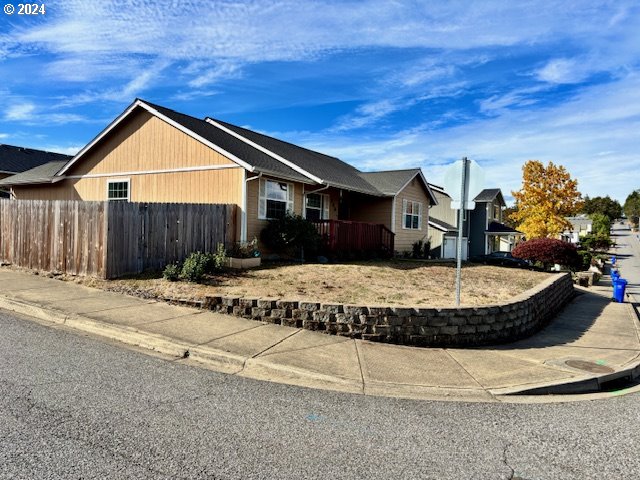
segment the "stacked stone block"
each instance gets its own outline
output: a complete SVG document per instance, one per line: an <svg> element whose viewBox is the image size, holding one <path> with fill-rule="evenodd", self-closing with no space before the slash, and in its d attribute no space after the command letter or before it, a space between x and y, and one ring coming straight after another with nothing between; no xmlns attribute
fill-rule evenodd
<svg viewBox="0 0 640 480"><path fill-rule="evenodd" d="M399 307L352 305L266 298L247 298L235 296L214 296L206 298L201 306L218 312L265 322L356 338L414 346L473 346L509 342L528 336L546 325L574 296L573 283L570 274L561 274L550 278L538 286L503 304L474 307L447 308Z"/></svg>

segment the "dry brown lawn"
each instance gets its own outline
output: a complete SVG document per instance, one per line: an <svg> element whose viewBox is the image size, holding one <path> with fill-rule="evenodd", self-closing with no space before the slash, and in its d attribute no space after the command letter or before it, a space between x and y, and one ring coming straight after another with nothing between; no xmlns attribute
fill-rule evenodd
<svg viewBox="0 0 640 480"><path fill-rule="evenodd" d="M439 264L404 261L374 261L342 264L275 265L252 270L209 277L203 284L180 282L170 282L161 278L141 277L108 281L85 278L75 280L86 285L148 297L159 297L179 299L198 299L210 295L233 295L253 297L270 297L296 300L369 305L422 306L452 306L455 298L455 266L451 264ZM550 274L519 269L476 265L463 266L461 303L467 305L484 305L504 301L533 287L546 278Z"/></svg>

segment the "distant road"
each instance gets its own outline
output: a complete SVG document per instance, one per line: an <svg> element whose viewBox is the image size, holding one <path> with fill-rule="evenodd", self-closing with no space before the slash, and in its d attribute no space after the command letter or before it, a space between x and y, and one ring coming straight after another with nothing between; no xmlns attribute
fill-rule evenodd
<svg viewBox="0 0 640 480"><path fill-rule="evenodd" d="M632 233L627 225L620 225L619 222L613 225L612 230L612 239L616 240L617 246L616 252L617 254L621 276L629 282L627 286L627 292L631 294L635 304L640 302L640 246L639 233Z"/></svg>

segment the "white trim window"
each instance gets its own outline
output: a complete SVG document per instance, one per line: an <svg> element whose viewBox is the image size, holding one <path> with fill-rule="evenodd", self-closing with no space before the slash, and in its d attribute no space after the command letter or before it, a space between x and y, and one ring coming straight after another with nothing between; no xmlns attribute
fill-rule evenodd
<svg viewBox="0 0 640 480"><path fill-rule="evenodd" d="M112 180L107 180L107 201L130 201L130 179L116 179Z"/></svg>
<svg viewBox="0 0 640 480"><path fill-rule="evenodd" d="M421 230L422 220L422 203L414 201L403 199L403 229Z"/></svg>
<svg viewBox="0 0 640 480"><path fill-rule="evenodd" d="M291 214L294 210L294 186L290 183L260 178L258 214L259 219L272 219L284 217L287 212Z"/></svg>
<svg viewBox="0 0 640 480"><path fill-rule="evenodd" d="M309 193L305 195L305 218L309 220L325 220L329 219L329 206L330 204L329 195L317 193Z"/></svg>

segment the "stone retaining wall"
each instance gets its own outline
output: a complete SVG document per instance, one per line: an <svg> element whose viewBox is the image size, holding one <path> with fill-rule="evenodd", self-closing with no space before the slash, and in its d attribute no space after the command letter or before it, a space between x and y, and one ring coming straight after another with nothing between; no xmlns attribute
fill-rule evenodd
<svg viewBox="0 0 640 480"><path fill-rule="evenodd" d="M218 312L261 321L368 340L416 346L474 346L507 342L528 336L548 323L574 296L573 283L570 274L559 274L505 303L478 307L442 308L363 306L288 300L272 298L251 298L232 296L217 296L207 297L201 306Z"/></svg>

